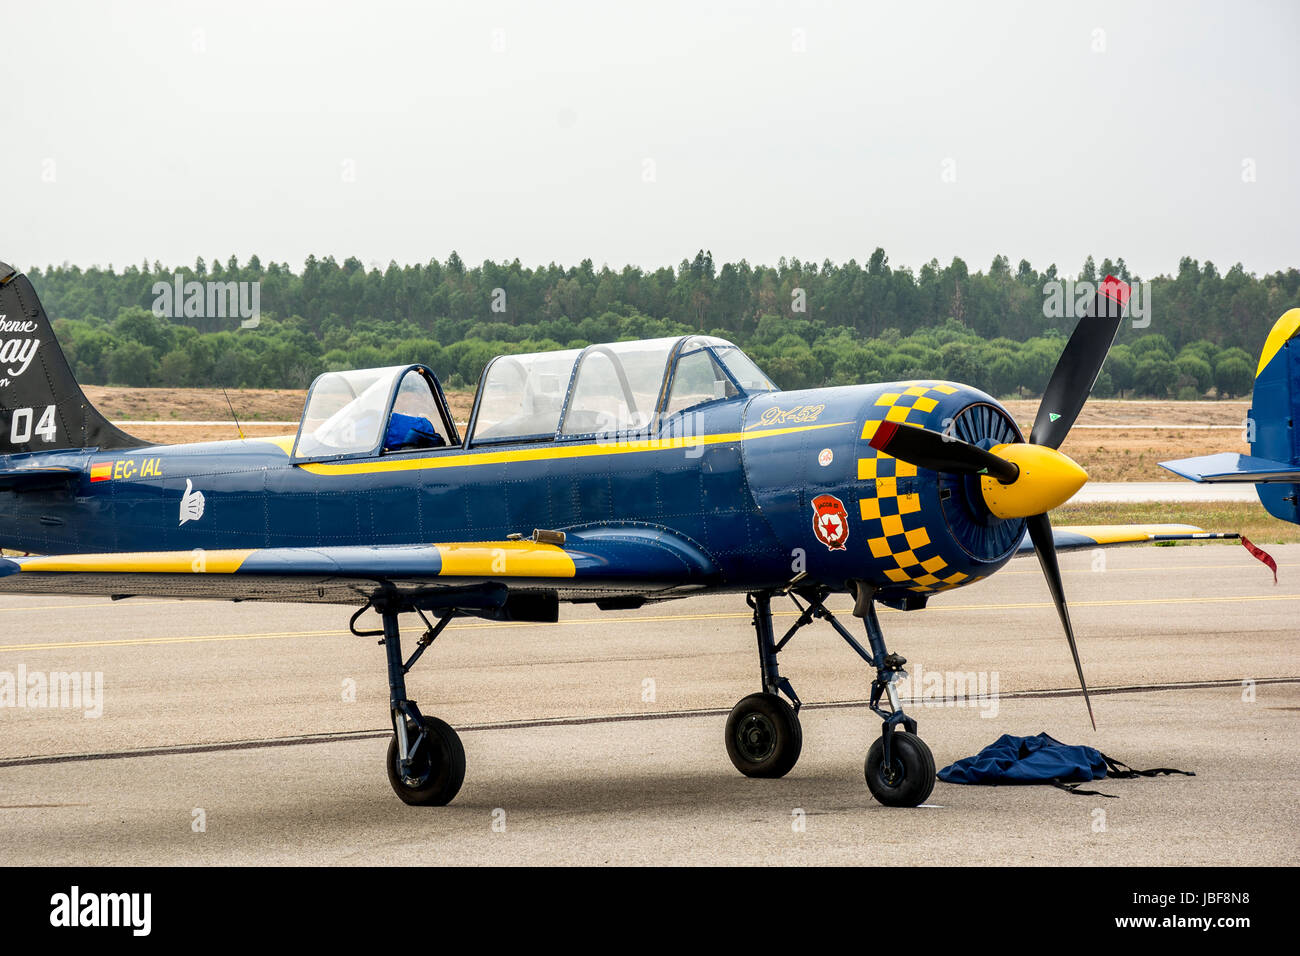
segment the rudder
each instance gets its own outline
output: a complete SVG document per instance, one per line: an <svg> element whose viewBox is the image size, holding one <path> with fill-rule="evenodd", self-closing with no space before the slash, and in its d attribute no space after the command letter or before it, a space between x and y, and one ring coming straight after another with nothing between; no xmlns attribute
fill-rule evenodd
<svg viewBox="0 0 1300 956"><path fill-rule="evenodd" d="M54 335L52 326L29 279L11 266L0 261L0 454L15 454L62 449L96 447L104 450L137 447L148 444L121 431L96 410L81 390Z"/></svg>

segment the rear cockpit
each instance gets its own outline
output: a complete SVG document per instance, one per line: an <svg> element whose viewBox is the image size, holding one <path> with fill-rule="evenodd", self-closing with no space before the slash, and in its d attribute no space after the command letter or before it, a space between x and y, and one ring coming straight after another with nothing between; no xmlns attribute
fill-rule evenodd
<svg viewBox="0 0 1300 956"><path fill-rule="evenodd" d="M376 369L326 373L317 378L310 390L292 456L300 460L317 460L351 456L386 454L443 448L461 444L436 375L424 365L410 365Z"/></svg>

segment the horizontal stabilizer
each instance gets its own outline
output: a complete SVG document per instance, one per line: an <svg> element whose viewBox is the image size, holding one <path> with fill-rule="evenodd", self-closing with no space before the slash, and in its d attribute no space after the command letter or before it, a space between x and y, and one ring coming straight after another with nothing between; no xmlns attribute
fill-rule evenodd
<svg viewBox="0 0 1300 956"><path fill-rule="evenodd" d="M1265 458L1233 453L1220 453L1212 455L1162 462L1161 466L1182 477L1201 483L1268 483L1273 482L1300 483L1300 466L1294 465Z"/></svg>

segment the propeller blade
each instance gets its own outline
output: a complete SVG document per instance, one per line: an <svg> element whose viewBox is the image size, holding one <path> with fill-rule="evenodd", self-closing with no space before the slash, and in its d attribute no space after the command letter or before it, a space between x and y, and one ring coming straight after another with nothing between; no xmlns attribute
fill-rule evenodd
<svg viewBox="0 0 1300 956"><path fill-rule="evenodd" d="M1055 449L1059 448L1075 421L1094 385L1116 336L1122 316L1130 294L1129 286L1111 275L1101 283L1089 313L1079 320L1044 391L1029 441Z"/></svg>
<svg viewBox="0 0 1300 956"><path fill-rule="evenodd" d="M1055 549L1054 540L1049 517L1044 513L1027 518L1029 532L1065 632L1093 729L1096 730L1096 724L1063 590L1063 584Z"/></svg>
<svg viewBox="0 0 1300 956"><path fill-rule="evenodd" d="M943 434L914 426L884 420L868 443L877 450L914 465L936 471L954 474L988 474L1005 483L1014 482L1019 474L1018 466L979 447Z"/></svg>

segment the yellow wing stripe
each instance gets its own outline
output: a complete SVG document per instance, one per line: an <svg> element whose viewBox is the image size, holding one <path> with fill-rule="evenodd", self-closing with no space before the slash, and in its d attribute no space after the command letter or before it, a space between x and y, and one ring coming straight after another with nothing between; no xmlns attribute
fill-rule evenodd
<svg viewBox="0 0 1300 956"><path fill-rule="evenodd" d="M525 542L508 541L491 543L465 543L441 544L435 546L441 558L440 576L461 576L571 578L576 576L575 564L571 556L558 546Z"/></svg>
<svg viewBox="0 0 1300 956"><path fill-rule="evenodd" d="M247 558L255 552L251 549L241 550L197 550L191 551L163 552L131 552L107 554L62 555L17 559L22 571L61 572L197 573L210 573L227 574L236 572Z"/></svg>
<svg viewBox="0 0 1300 956"><path fill-rule="evenodd" d="M310 463L299 466L306 472L321 475L348 475L462 467L533 461L558 460L692 448L779 436L853 424L849 422L757 429L730 433L672 438L574 445L537 447L434 457L399 458L341 463Z"/></svg>
<svg viewBox="0 0 1300 956"><path fill-rule="evenodd" d="M571 578L576 577L576 567L572 557L559 546L525 541L501 541L495 542L452 543L433 545L440 558L439 576ZM22 558L16 561L24 572L108 573L229 574L238 572L247 558L255 553L255 549L237 550L196 550L192 551L65 555Z"/></svg>
<svg viewBox="0 0 1300 956"><path fill-rule="evenodd" d="M1097 544L1135 543L1147 541L1151 536L1191 534L1204 533L1202 528L1186 524L1167 523L1163 524L1067 526L1054 526L1054 531L1075 534L1091 539Z"/></svg>

